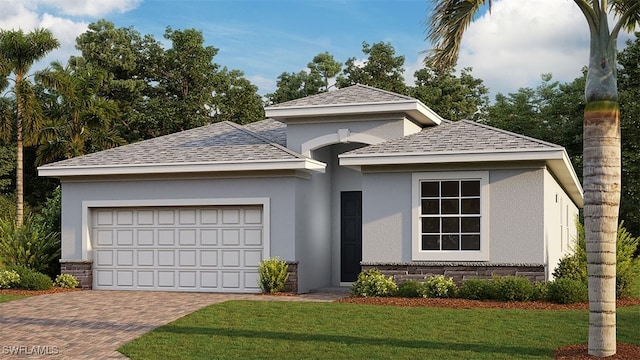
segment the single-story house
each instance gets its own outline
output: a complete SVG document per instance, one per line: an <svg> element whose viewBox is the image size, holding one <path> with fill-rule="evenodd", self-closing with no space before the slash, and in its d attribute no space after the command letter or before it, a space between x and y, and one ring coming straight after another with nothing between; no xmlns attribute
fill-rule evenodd
<svg viewBox="0 0 640 360"><path fill-rule="evenodd" d="M80 276L84 288L224 292L258 292L258 262L275 256L290 263L290 289L298 292L353 283L362 268L376 267L400 280L444 273L459 280L467 277L516 274L539 280L549 279L558 260L569 251L576 232L574 220L583 202L582 188L563 147L469 121L448 122L415 98L361 85L357 85L267 107L265 120L241 126L234 123L221 122L39 167L39 175L60 178L62 190L62 271Z"/></svg>

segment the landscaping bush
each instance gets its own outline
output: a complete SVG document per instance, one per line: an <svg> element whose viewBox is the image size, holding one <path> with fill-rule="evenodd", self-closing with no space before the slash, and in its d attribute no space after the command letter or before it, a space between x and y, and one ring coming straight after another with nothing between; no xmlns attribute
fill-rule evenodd
<svg viewBox="0 0 640 360"><path fill-rule="evenodd" d="M619 298L631 295L635 282L640 281L640 259L632 257L640 241L640 237L633 237L626 229L621 221L618 227L616 242L616 297ZM577 223L578 237L574 255L575 259L569 260L562 259L554 271L555 278L566 278L571 279L582 278L583 274L585 286L587 282L586 244L584 227L581 223ZM577 261L577 265L572 263Z"/></svg>
<svg viewBox="0 0 640 360"><path fill-rule="evenodd" d="M6 270L14 271L19 274L20 279L19 283L15 287L28 290L47 290L53 287L53 283L50 277L42 273L33 270L23 266L10 266Z"/></svg>
<svg viewBox="0 0 640 360"><path fill-rule="evenodd" d="M461 298L473 300L488 300L494 298L494 291L493 282L488 279L468 279L463 282L457 292L457 296Z"/></svg>
<svg viewBox="0 0 640 360"><path fill-rule="evenodd" d="M0 261L6 266L23 266L54 277L59 272L60 244L60 238L58 233L49 232L35 220L34 216L29 215L24 217L24 222L22 226L18 227L13 219L0 219Z"/></svg>
<svg viewBox="0 0 640 360"><path fill-rule="evenodd" d="M503 277L494 277L493 284L495 300L506 301L529 301L533 297L534 287L532 283L526 278L518 276L505 276Z"/></svg>
<svg viewBox="0 0 640 360"><path fill-rule="evenodd" d="M448 298L455 297L456 293L457 287L452 277L446 278L442 275L436 275L438 276L427 277L421 289L422 297L433 298Z"/></svg>
<svg viewBox="0 0 640 360"><path fill-rule="evenodd" d="M0 270L0 289L6 289L14 287L19 284L20 280L20 276L19 275L16 271L10 270Z"/></svg>
<svg viewBox="0 0 640 360"><path fill-rule="evenodd" d="M397 292L398 288L397 286L391 277L387 277L379 271L375 269L370 269L372 270L363 271L359 274L357 279L351 287L351 292L352 296L363 297L381 297L394 296Z"/></svg>
<svg viewBox="0 0 640 360"><path fill-rule="evenodd" d="M79 282L76 277L70 274L60 274L55 278L54 285L55 286L62 288L74 288L78 287L79 283Z"/></svg>
<svg viewBox="0 0 640 360"><path fill-rule="evenodd" d="M277 257L261 261L258 266L259 276L259 285L263 293L276 293L284 290L288 279L288 266L285 261L281 260Z"/></svg>
<svg viewBox="0 0 640 360"><path fill-rule="evenodd" d="M416 297L420 297L422 296L420 291L423 284L415 280L407 280L398 285L397 296L411 298Z"/></svg>
<svg viewBox="0 0 640 360"><path fill-rule="evenodd" d="M566 278L559 278L552 281L547 284L547 300L552 302L564 304L568 304L587 301L588 299L588 292L587 285L583 282L578 280Z"/></svg>
<svg viewBox="0 0 640 360"><path fill-rule="evenodd" d="M582 262L578 254L571 254L565 256L561 259L556 267L553 272L554 278L565 278L577 280L587 283L587 277L586 258L584 263Z"/></svg>
<svg viewBox="0 0 640 360"><path fill-rule="evenodd" d="M534 301L545 300L547 299L548 287L548 283L546 282L535 282L533 285L533 292L531 300Z"/></svg>

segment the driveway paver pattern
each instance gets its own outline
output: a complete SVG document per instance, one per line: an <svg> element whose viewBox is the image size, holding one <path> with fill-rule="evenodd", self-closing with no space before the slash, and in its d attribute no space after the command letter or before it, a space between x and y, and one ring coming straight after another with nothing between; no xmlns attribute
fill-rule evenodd
<svg viewBox="0 0 640 360"><path fill-rule="evenodd" d="M343 293L315 293L293 296L269 296L249 294L225 294L141 291L105 291L89 290L35 296L23 299L0 303L0 358L79 359L127 359L115 349L145 333L208 305L230 300L301 301L331 301L347 295Z"/></svg>

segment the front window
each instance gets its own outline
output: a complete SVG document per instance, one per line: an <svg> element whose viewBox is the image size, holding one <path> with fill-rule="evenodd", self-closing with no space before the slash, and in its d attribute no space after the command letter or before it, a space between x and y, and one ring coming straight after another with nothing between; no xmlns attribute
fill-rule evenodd
<svg viewBox="0 0 640 360"><path fill-rule="evenodd" d="M414 249L413 260L448 260L452 261L481 260L488 260L488 239L485 239L488 228L488 176L487 172L445 172L441 173L426 173L414 174L414 212L418 212L414 218L415 224Z"/></svg>
<svg viewBox="0 0 640 360"><path fill-rule="evenodd" d="M461 251L480 250L480 180L448 180L446 181L421 181L421 250L457 250Z"/></svg>

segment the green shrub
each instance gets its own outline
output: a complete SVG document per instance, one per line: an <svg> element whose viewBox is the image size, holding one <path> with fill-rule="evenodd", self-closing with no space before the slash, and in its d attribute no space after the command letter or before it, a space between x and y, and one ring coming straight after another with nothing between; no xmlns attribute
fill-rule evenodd
<svg viewBox="0 0 640 360"><path fill-rule="evenodd" d="M506 301L528 301L533 297L534 287L532 283L526 278L518 276L505 276L503 277L495 277L493 280L493 286L495 290L495 300Z"/></svg>
<svg viewBox="0 0 640 360"><path fill-rule="evenodd" d="M259 276L259 285L263 293L276 293L284 290L288 279L288 266L285 261L281 260L277 257L261 261L258 266Z"/></svg>
<svg viewBox="0 0 640 360"><path fill-rule="evenodd" d="M39 272L54 276L58 273L59 269L60 247L60 238L58 233L49 232L40 224L35 219L33 215L29 215L24 217L24 224L20 227L17 226L13 219L0 219L0 261L6 266L24 266Z"/></svg>
<svg viewBox="0 0 640 360"><path fill-rule="evenodd" d="M583 263L580 258L577 254L570 254L572 255L567 255L562 258L554 270L553 273L554 278L565 278L583 281L586 285L587 281L587 276L586 259Z"/></svg>
<svg viewBox="0 0 640 360"><path fill-rule="evenodd" d="M564 304L568 304L580 302L584 302L588 300L588 292L587 285L578 280L566 278L559 278L552 281L547 284L547 300L552 302Z"/></svg>
<svg viewBox="0 0 640 360"><path fill-rule="evenodd" d="M488 279L468 279L463 282L457 292L457 296L461 298L473 300L488 300L493 298L494 289L492 281Z"/></svg>
<svg viewBox="0 0 640 360"><path fill-rule="evenodd" d="M417 297L422 297L420 290L423 284L415 280L408 280L401 283L398 287L397 296L410 298Z"/></svg>
<svg viewBox="0 0 640 360"><path fill-rule="evenodd" d="M546 282L535 282L533 285L533 292L531 300L534 301L544 300L547 299L548 287L548 283Z"/></svg>
<svg viewBox="0 0 640 360"><path fill-rule="evenodd" d="M15 271L11 270L0 270L0 289L6 289L14 287L20 283L20 278L19 274Z"/></svg>
<svg viewBox="0 0 640 360"><path fill-rule="evenodd" d="M438 275L425 278L425 281L421 289L422 297L433 298L450 298L456 295L457 287L452 277L446 278L442 275Z"/></svg>
<svg viewBox="0 0 640 360"><path fill-rule="evenodd" d="M50 277L42 273L33 270L23 266L9 266L6 270L12 270L18 273L20 277L19 284L15 287L29 290L47 290L53 287L53 283Z"/></svg>
<svg viewBox="0 0 640 360"><path fill-rule="evenodd" d="M381 272L375 269L370 269L372 270L363 271L359 274L357 279L351 287L351 292L352 296L365 297L381 297L394 296L397 292L398 288L392 278L384 276Z"/></svg>
<svg viewBox="0 0 640 360"><path fill-rule="evenodd" d="M640 271L640 258L634 258L633 255L637 248L640 241L640 237L633 237L626 229L621 221L617 229L616 248L616 294L617 298L625 297L630 295L634 286L635 282L640 281L639 277ZM575 255L582 271L586 274L586 243L584 226L580 223L577 223L578 236L577 239L577 246L575 250Z"/></svg>
<svg viewBox="0 0 640 360"><path fill-rule="evenodd" d="M74 288L78 287L79 283L79 282L76 277L70 274L59 274L61 275L57 275L54 282L54 286L56 286L62 288Z"/></svg>

